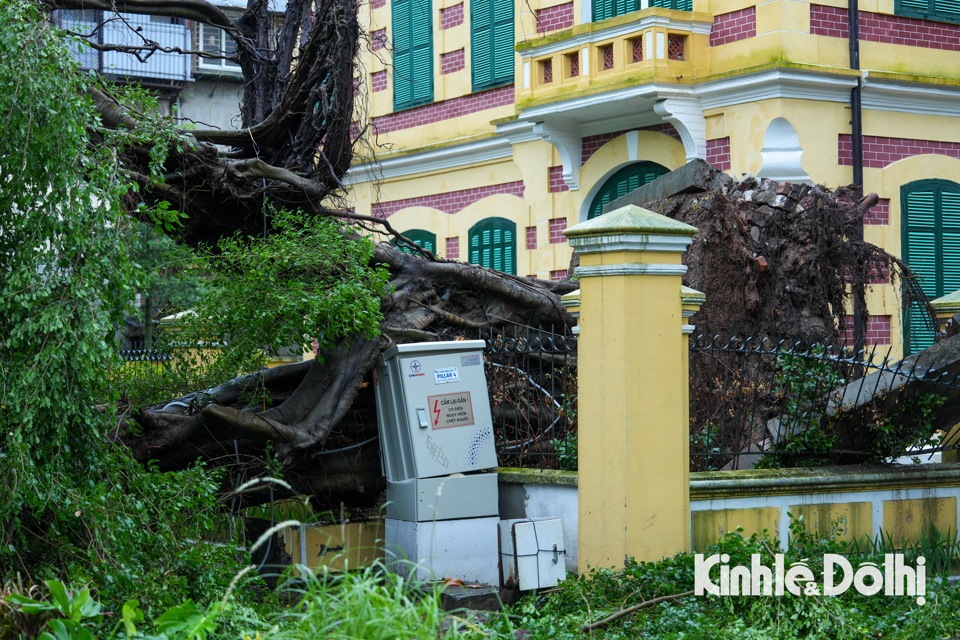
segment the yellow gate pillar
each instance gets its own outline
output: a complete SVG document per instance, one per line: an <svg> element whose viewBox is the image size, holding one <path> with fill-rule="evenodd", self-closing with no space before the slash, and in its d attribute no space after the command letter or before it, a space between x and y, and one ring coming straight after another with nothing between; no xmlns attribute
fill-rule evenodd
<svg viewBox="0 0 960 640"><path fill-rule="evenodd" d="M578 550L580 574L592 567L621 567L630 556L649 562L689 550L689 429L686 416L686 337L682 332L681 276L687 271L680 258L698 229L632 204L565 230L571 246L580 254L580 304L578 356L578 493L579 499Z"/></svg>

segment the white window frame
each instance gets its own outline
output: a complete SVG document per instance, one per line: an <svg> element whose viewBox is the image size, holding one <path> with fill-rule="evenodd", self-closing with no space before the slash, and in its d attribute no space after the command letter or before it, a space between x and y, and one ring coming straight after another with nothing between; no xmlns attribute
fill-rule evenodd
<svg viewBox="0 0 960 640"><path fill-rule="evenodd" d="M198 56L198 68L205 70L227 71L240 73L242 71L240 66L226 59L211 59ZM222 56L223 52L223 44L226 38L231 37L222 29L201 23L198 23L198 50L203 51L204 35L204 30L216 29L219 33L219 51Z"/></svg>

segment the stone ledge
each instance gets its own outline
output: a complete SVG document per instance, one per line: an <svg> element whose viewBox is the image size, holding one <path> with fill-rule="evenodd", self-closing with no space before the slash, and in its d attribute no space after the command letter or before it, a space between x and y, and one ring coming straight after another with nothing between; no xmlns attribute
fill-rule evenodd
<svg viewBox="0 0 960 640"><path fill-rule="evenodd" d="M942 463L933 465L919 465L908 467L858 466L732 471L699 472L690 474L690 500L697 500L811 493L815 494L938 487L960 486L960 463Z"/></svg>
<svg viewBox="0 0 960 640"><path fill-rule="evenodd" d="M774 495L791 495L805 493L831 493L960 486L960 463L941 463L906 467L859 466L782 469L760 469L736 471L696 472L690 473L690 500L703 500ZM574 471L504 468L498 468L499 481L514 484L550 484L568 486L578 486L578 474Z"/></svg>
<svg viewBox="0 0 960 640"><path fill-rule="evenodd" d="M550 484L570 486L578 486L578 475L576 471L565 471L515 468L497 468L499 482L518 484Z"/></svg>

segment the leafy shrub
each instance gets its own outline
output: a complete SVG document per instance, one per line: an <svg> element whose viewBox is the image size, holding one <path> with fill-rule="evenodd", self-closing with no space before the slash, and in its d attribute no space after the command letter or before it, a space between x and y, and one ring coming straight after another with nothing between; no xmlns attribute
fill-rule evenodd
<svg viewBox="0 0 960 640"><path fill-rule="evenodd" d="M592 638L641 638L706 640L747 638L761 640L804 638L844 639L851 638L938 638L956 635L960 629L960 593L945 580L928 574L926 604L920 607L913 596L864 596L851 589L839 596L688 596L644 609L591 632ZM683 553L656 563L630 561L623 570L591 569L589 576L565 580L556 591L540 598L527 599L513 608L516 626L530 631L532 640L583 638L582 625L603 618L623 608L662 596L680 594L694 589L694 555ZM786 566L803 559L816 577L822 575L822 556L826 553L844 553L855 570L864 562L882 563L884 559L870 553L882 549L853 546L838 540L839 526L824 537L807 530L801 517L792 521L790 542L784 561ZM751 554L760 554L764 565L771 568L780 543L765 532L746 538L738 531L727 533L720 542L703 551L707 554L730 554L729 565L750 565Z"/></svg>

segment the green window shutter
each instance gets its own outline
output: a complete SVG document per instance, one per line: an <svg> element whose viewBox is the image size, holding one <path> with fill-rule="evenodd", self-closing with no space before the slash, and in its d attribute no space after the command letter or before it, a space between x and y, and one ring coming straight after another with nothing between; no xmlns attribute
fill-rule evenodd
<svg viewBox="0 0 960 640"><path fill-rule="evenodd" d="M629 165L619 170L605 182L592 200L588 214L588 219L595 218L601 214L603 206L614 200L627 194L669 171L669 169L655 163L645 161Z"/></svg>
<svg viewBox="0 0 960 640"><path fill-rule="evenodd" d="M479 222L469 230L470 263L516 275L516 224L504 218L489 218Z"/></svg>
<svg viewBox="0 0 960 640"><path fill-rule="evenodd" d="M394 0L392 7L392 22L394 81L394 108L398 109L412 102L413 92L412 69L412 28L410 22L410 11L413 0Z"/></svg>
<svg viewBox="0 0 960 640"><path fill-rule="evenodd" d="M960 0L933 0L935 13L941 15L954 15L960 18Z"/></svg>
<svg viewBox="0 0 960 640"><path fill-rule="evenodd" d="M651 0L651 6L655 6L665 8L684 11L692 11L692 0Z"/></svg>
<svg viewBox="0 0 960 640"><path fill-rule="evenodd" d="M434 233L420 229L413 229L402 233L405 237L419 245L421 247L435 254L436 254L436 236ZM401 250L407 253L413 253L409 248L404 247ZM393 244L396 244L394 240Z"/></svg>
<svg viewBox="0 0 960 640"><path fill-rule="evenodd" d="M960 185L942 180L925 180L905 185L901 190L902 214L901 218L903 258L907 265L918 275L921 288L929 298L934 299L960 290ZM918 305L912 305L904 314L904 332L905 354L914 353L933 344L934 334L928 317Z"/></svg>
<svg viewBox="0 0 960 640"><path fill-rule="evenodd" d="M398 110L431 102L433 98L433 84L432 15L431 0L394 0L392 7L393 15L393 36L394 94L394 109Z"/></svg>
<svg viewBox="0 0 960 640"><path fill-rule="evenodd" d="M596 22L604 20L615 16L615 0L594 0L593 7L593 21Z"/></svg>
<svg viewBox="0 0 960 640"><path fill-rule="evenodd" d="M489 87L512 82L514 75L514 21L514 0L472 0L471 5L471 58L473 87L474 91Z"/></svg>
<svg viewBox="0 0 960 640"><path fill-rule="evenodd" d="M936 190L924 188L907 193L904 198L902 222L904 238L903 251L904 261L919 276L921 288L929 298L937 298L937 239L938 229L936 211ZM915 302L906 311L904 321L904 341L905 353L913 353L928 347L934 342L934 335L922 308Z"/></svg>
<svg viewBox="0 0 960 640"><path fill-rule="evenodd" d="M895 0L894 14L945 22L960 23L960 0Z"/></svg>
<svg viewBox="0 0 960 640"><path fill-rule="evenodd" d="M939 254L942 260L942 296L960 290L960 185L956 185L955 190L951 190L948 185L942 185L940 189L940 207L941 223L943 231L942 248Z"/></svg>
<svg viewBox="0 0 960 640"><path fill-rule="evenodd" d="M472 83L475 90L492 82L494 65L494 60L492 55L493 47L493 3L489 0L472 0L470 4L471 8L471 37Z"/></svg>
<svg viewBox="0 0 960 640"><path fill-rule="evenodd" d="M493 0L493 18L494 22L493 43L494 74L493 83L499 83L512 82L514 77L515 60L514 11L514 0Z"/></svg>
<svg viewBox="0 0 960 640"><path fill-rule="evenodd" d="M641 10L641 5L640 0L595 0L593 7L593 19L595 22Z"/></svg>

